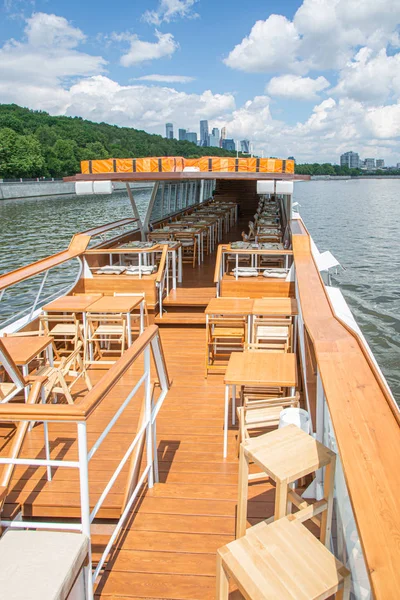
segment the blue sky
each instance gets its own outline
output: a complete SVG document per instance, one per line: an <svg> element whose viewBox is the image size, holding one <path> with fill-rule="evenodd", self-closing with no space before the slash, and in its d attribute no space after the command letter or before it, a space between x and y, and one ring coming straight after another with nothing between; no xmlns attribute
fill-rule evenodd
<svg viewBox="0 0 400 600"><path fill-rule="evenodd" d="M254 0L245 3L234 0L152 0L131 4L117 0L112 3L32 0L4 0L0 10L0 102L13 102L55 114L77 115L93 120L140 128L155 133L163 133L165 121L172 121L175 126L198 130L199 118L208 118L211 126L226 126L230 137L251 139L257 152L274 155L295 155L298 160L337 161L340 152L351 149L365 156L384 157L389 164L400 162L400 59L399 46L400 1L390 0L311 0L278 2L271 0Z"/></svg>

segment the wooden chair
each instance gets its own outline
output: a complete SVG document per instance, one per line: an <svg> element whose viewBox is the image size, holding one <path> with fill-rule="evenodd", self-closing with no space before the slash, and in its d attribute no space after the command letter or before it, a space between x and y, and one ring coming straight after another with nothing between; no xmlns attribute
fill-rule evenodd
<svg viewBox="0 0 400 600"><path fill-rule="evenodd" d="M4 403L9 401L20 392L24 390L28 384L26 380L21 373L18 367L13 360L0 338L0 403ZM10 381L6 381L7 378Z"/></svg>
<svg viewBox="0 0 400 600"><path fill-rule="evenodd" d="M147 237L148 241L167 241L172 239L172 231L168 232L157 232L157 230L154 231L149 233L148 232Z"/></svg>
<svg viewBox="0 0 400 600"><path fill-rule="evenodd" d="M241 593L247 600L298 600L299 597L311 600L323 600L335 593L337 600L349 600L351 583L349 570L304 526L296 513L288 516L268 525L264 521L248 529L245 536L224 546L217 551L217 580L216 600L229 600L229 579L233 580ZM307 557L312 557L312 563L307 561Z"/></svg>
<svg viewBox="0 0 400 600"><path fill-rule="evenodd" d="M76 383L83 378L89 391L93 386L83 361L81 353L83 343L79 341L74 351L67 356L62 358L59 366L55 367L47 366L37 370L35 373L36 376L45 376L47 380L44 384L44 401L46 401L51 394L63 394L69 404L73 404L74 400L71 392ZM72 378L72 381L66 380Z"/></svg>
<svg viewBox="0 0 400 600"><path fill-rule="evenodd" d="M44 334L52 337L54 341L53 347L56 360L61 360L62 354L69 354L75 350L79 340L84 342L83 331L83 326L74 312L68 315L51 313L40 315L40 329Z"/></svg>
<svg viewBox="0 0 400 600"><path fill-rule="evenodd" d="M102 359L105 354L115 353L114 345L120 345L120 355L122 356L127 346L127 330L126 315L121 313L112 314L96 313L87 313L87 334L85 354L85 362L88 362L88 352L90 357L97 356L98 359ZM91 357L89 362L92 362Z"/></svg>
<svg viewBox="0 0 400 600"><path fill-rule="evenodd" d="M227 362L232 351L242 351L244 347L247 330L247 324L246 317L210 317L208 320L207 330L206 349L207 354L206 359L206 376L211 369L224 367L227 365L216 365L221 359Z"/></svg>
<svg viewBox="0 0 400 600"><path fill-rule="evenodd" d="M199 251L197 241L196 235L191 233L185 233L182 232L178 233L173 233L173 239L180 242L182 246L182 262L192 264L193 269L196 265L197 252Z"/></svg>
<svg viewBox="0 0 400 600"><path fill-rule="evenodd" d="M293 396L282 397L284 396L261 398L250 396L244 396L244 405L237 408L239 427L239 431L237 441L237 448L239 453L240 443L250 438L251 436L260 435L274 428L278 427L279 423L280 414L283 409L291 407L299 407L300 395L297 393Z"/></svg>
<svg viewBox="0 0 400 600"><path fill-rule="evenodd" d="M253 320L252 342L249 349L255 349L286 352L291 351L292 329L292 322L290 318L281 318L255 317Z"/></svg>

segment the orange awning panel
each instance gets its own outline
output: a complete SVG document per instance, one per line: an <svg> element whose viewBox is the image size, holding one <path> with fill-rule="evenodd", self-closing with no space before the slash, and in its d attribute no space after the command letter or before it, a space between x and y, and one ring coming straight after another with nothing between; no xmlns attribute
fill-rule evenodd
<svg viewBox="0 0 400 600"><path fill-rule="evenodd" d="M156 173L181 172L187 167L196 167L202 172L223 172L282 173L294 174L294 161L274 158L249 158L217 157L203 157L195 159L186 159L182 157L149 157L145 158L112 159L81 161L81 173L86 174L111 173Z"/></svg>

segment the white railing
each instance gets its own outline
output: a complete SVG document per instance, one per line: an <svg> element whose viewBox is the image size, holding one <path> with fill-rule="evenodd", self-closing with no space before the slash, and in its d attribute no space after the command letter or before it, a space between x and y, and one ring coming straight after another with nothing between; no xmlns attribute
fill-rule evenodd
<svg viewBox="0 0 400 600"><path fill-rule="evenodd" d="M40 311L41 307L50 302L57 297L67 294L73 289L81 277L83 268L83 264L80 257L75 257L60 265L56 265L44 271L41 276L37 291L22 309L6 314L3 320L1 316L1 310L2 306L7 306L7 309L14 304L8 293L9 291L16 290L18 285L23 285L24 289L19 292L18 298L26 298L28 290L24 288L26 284L29 290L31 285L30 281L39 275L35 274L30 277L3 288L0 292L0 335L2 330L11 331L16 331L36 318ZM74 260L78 260L78 268L76 276L71 278L71 282L65 285L57 281L50 282L49 273L55 271L58 267L65 268L66 265L70 265ZM46 285L50 288L45 295ZM57 291L53 291L56 285ZM19 305L21 300L17 300Z"/></svg>
<svg viewBox="0 0 400 600"><path fill-rule="evenodd" d="M10 420L9 411L13 411L11 421L30 421L34 419L45 424L64 421L75 422L77 427L78 460L64 460L0 457L0 465L23 465L49 468L71 468L79 470L80 508L80 520L76 523L67 522L35 521L22 520L19 515L15 520L2 519L0 523L3 528L59 530L73 530L82 532L91 540L91 526L120 473L135 451L139 449L139 458L135 458L140 464L141 456L140 448L146 443L146 464L140 476L130 481L128 477L122 512L96 568L93 572L91 554L86 568L87 598L92 600L94 584L103 567L112 546L125 522L139 491L146 481L149 488L153 487L154 481L158 481L158 467L156 441L156 419L170 386L157 326L152 325L144 332L87 395L79 405L39 405L31 406L30 416L24 415L25 405L1 405L0 410L0 422ZM136 434L91 510L89 499L89 464L117 421L136 396L142 386L144 386L144 405ZM87 441L87 420L125 373L143 355L143 373L120 405L89 450ZM151 352L154 359L160 391L157 401L153 398L151 382Z"/></svg>

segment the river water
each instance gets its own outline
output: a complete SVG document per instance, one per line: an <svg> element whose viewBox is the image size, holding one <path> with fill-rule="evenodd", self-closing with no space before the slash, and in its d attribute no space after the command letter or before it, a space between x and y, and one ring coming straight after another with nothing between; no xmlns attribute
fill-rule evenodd
<svg viewBox="0 0 400 600"><path fill-rule="evenodd" d="M353 180L301 182L295 184L295 200L301 204L300 212L320 251L330 250L346 269L334 277L333 284L341 288L396 397L400 403L400 240L400 180L382 180ZM4 201L0 201L0 274L19 267L64 249L75 232L133 215L129 200L125 192L117 192L110 196L68 196ZM148 191L136 193L139 210L146 202ZM64 284L68 274L64 271Z"/></svg>

